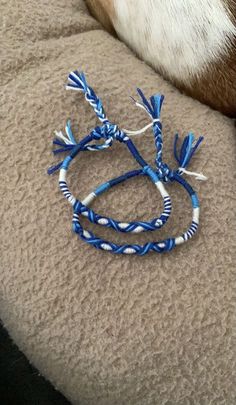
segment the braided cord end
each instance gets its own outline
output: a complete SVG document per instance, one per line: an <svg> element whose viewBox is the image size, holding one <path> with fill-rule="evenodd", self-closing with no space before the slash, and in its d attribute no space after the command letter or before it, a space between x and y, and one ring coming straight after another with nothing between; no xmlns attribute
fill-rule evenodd
<svg viewBox="0 0 236 405"><path fill-rule="evenodd" d="M149 100L145 97L141 89L139 88L137 88L137 92L141 100L141 102L140 106L142 106L152 118L154 121L154 119L158 119L160 118L161 108L164 100L164 96L160 94L158 94L151 96ZM140 103L135 103L138 104Z"/></svg>
<svg viewBox="0 0 236 405"><path fill-rule="evenodd" d="M84 93L86 99L92 107L100 121L104 123L108 121L101 101L97 96L93 89L87 84L86 78L84 73L76 70L76 71L71 72L68 77L68 82L66 86L66 89L80 91Z"/></svg>

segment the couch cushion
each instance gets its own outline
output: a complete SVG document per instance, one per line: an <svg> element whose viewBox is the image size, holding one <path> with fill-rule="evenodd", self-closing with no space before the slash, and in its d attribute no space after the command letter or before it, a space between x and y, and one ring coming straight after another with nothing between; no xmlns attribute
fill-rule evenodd
<svg viewBox="0 0 236 405"><path fill-rule="evenodd" d="M3 70L8 73L2 88L1 186L0 275L0 315L15 341L37 368L75 404L90 405L138 405L233 404L236 399L234 327L235 329L235 197L235 130L232 121L207 107L181 94L129 51L126 46L100 29L90 31L94 21L87 32L69 34L67 29L63 38L49 34L44 42L38 32L37 19L32 8L32 26L27 19L27 32L37 39L33 43L23 36L23 22L18 28L23 41L15 55L4 60ZM135 86L139 86L150 95L160 90L166 97L162 115L164 131L164 150L166 161L173 166L172 146L174 132L179 131L183 135L189 130L205 135L205 141L190 167L196 171L203 171L210 179L205 183L190 180L199 193L201 204L201 225L199 233L192 241L164 255L152 254L145 257L116 256L96 250L80 241L71 231L71 209L58 191L57 176L48 177L45 170L56 161L51 154L51 143L54 129L63 130L66 119L70 116L78 140L97 123L93 113L80 94L65 91L64 86L68 72L76 68L84 70L90 83L101 97L111 120L126 128L136 129L147 123L147 116L131 105L128 95L135 95ZM87 153L77 159L69 176L70 183L76 195L84 196L101 182L137 166L122 145L115 145L111 150L101 153ZM117 187L94 204L97 210L125 220L136 218L150 218L160 212L161 202L151 183L139 178ZM182 232L189 223L191 216L190 204L178 186L172 185L168 187L173 198L174 212L165 228L150 235L128 235L116 234L111 230L88 226L99 234L115 241L143 242ZM151 133L135 138L138 147L151 163L154 157L154 143ZM52 19L57 6L53 2L50 9ZM78 16L78 27L85 16L82 11Z"/></svg>
<svg viewBox="0 0 236 405"><path fill-rule="evenodd" d="M2 16L1 33L1 40L15 48L26 43L30 43L41 40L46 40L50 38L57 38L69 36L100 27L100 24L89 15L85 3L81 0L52 0L49 2L45 0L21 0L19 3L14 0L2 0L0 6L0 15Z"/></svg>

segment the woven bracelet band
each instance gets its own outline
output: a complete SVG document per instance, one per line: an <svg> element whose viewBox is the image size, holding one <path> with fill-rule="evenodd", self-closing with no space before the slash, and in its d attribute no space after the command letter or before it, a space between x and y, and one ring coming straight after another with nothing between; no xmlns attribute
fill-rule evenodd
<svg viewBox="0 0 236 405"><path fill-rule="evenodd" d="M144 255L150 251L154 251L159 253L171 250L176 246L190 239L197 230L199 222L199 203L197 195L187 181L181 177L184 173L193 174L185 169L203 138L201 136L196 142L192 132L185 137L179 155L177 149L178 135L175 136L174 149L174 155L180 167L173 172L162 160L162 126L160 120L160 112L164 97L158 94L147 100L141 90L137 89L139 95L141 99L141 103L134 100L136 105L144 109L151 118L151 123L141 130L137 131L120 130L117 125L112 124L108 119L103 108L101 101L96 95L93 89L88 86L84 74L76 71L70 73L67 88L80 91L85 94L85 98L93 108L102 125L95 128L77 144L71 129L70 121L65 125L66 136L61 132L56 132L57 139L52 142L62 148L54 150L54 154L65 152L70 153L63 161L48 170L49 175L59 169L59 185L60 189L73 208L73 229L82 239L96 248L117 253ZM116 220L107 216L100 215L92 210L89 206L95 198L116 185L127 180L140 175L148 176L159 191L163 200L163 211L160 216L148 221L137 221L127 222ZM71 163L76 156L83 151L100 151L111 147L114 141L124 143L141 168L126 173L102 184L81 201L74 196L69 189L66 177ZM145 231L153 231L162 227L168 219L171 213L171 199L163 183L169 181L175 181L184 187L190 197L193 211L191 224L187 231L177 237L155 242L150 242L143 245L133 244L118 245L97 237L91 232L84 229L80 222L80 215L87 217L90 222L112 228L117 231L137 233ZM152 125L156 149L155 168L151 167L143 158L128 135L142 133ZM200 181L206 178L201 174L193 173ZM91 143L103 139L105 143Z"/></svg>

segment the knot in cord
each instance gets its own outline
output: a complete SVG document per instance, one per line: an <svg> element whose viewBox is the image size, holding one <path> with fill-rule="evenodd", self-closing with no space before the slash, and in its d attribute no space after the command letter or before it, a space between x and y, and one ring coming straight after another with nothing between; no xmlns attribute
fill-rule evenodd
<svg viewBox="0 0 236 405"><path fill-rule="evenodd" d="M161 162L161 163L157 169L157 173L159 178L165 182L171 181L173 177L174 173L169 167L166 163Z"/></svg>
<svg viewBox="0 0 236 405"><path fill-rule="evenodd" d="M104 137L106 138L110 138L115 139L121 142L122 142L129 139L128 138L124 131L123 131L119 129L118 125L114 124L113 124L108 121L104 126Z"/></svg>

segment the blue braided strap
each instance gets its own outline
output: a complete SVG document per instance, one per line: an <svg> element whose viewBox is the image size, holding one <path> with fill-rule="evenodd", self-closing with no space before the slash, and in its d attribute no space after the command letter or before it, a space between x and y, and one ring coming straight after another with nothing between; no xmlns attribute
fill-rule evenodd
<svg viewBox="0 0 236 405"><path fill-rule="evenodd" d="M163 252L172 250L175 246L175 239L168 239L164 241L156 242L149 242L143 245L132 244L128 244L120 245L107 241L95 236L91 231L84 230L75 214L74 213L73 220L73 228L74 232L78 234L82 240L98 249L111 252L117 254L136 254L142 256L150 252L162 253Z"/></svg>
<svg viewBox="0 0 236 405"><path fill-rule="evenodd" d="M103 125L96 127L78 143L72 132L70 121L67 121L65 129L66 135L56 131L56 139L52 142L60 148L55 150L53 154L70 153L65 159L48 170L49 175L59 169L59 185L60 189L73 208L73 229L82 239L96 248L118 254L131 254L144 255L151 251L159 253L168 251L192 238L198 229L199 221L199 203L197 195L187 181L181 175L186 174L194 175L201 180L207 179L200 173L190 172L186 169L192 157L203 139L201 136L196 142L193 134L189 133L185 138L179 152L177 150L178 135L176 135L174 145L174 155L179 165L179 169L171 170L162 160L163 141L162 136L162 125L160 119L160 114L164 96L157 94L153 96L148 100L139 88L137 91L141 101L135 101L136 105L143 108L151 118L152 122L142 129L138 131L121 130L118 126L110 122L107 117L101 101L96 95L93 89L88 86L85 76L82 72L75 71L69 74L67 88L82 92ZM109 217L100 215L92 210L89 205L94 199L116 185L139 175L146 175L155 185L162 197L164 209L160 216L149 221L142 221L122 222ZM125 144L131 154L138 164L140 168L126 173L118 177L109 180L99 186L82 201L78 200L70 191L66 179L67 171L74 158L83 151L100 151L111 147L115 140ZM167 221L171 213L171 199L163 184L170 181L179 183L187 192L192 202L192 221L187 231L177 237L147 243L143 245L133 244L118 245L112 242L106 241L83 228L80 222L80 215L85 216L92 223L112 228L117 231L124 232L133 232L152 231L161 228ZM149 165L142 156L128 135L135 135L143 132L152 125L156 151L155 164L154 168ZM96 143L102 139L102 143Z"/></svg>
<svg viewBox="0 0 236 405"><path fill-rule="evenodd" d="M72 226L73 231L80 236L81 239L96 248L118 254L131 254L144 255L152 251L157 253L161 253L166 252L171 250L175 247L191 239L196 232L198 228L199 220L199 204L197 194L193 190L191 186L182 178L176 173L173 176L172 181L175 181L182 185L188 193L191 199L193 209L193 213L192 220L190 227L181 235L177 237L173 238L169 238L162 241L149 242L143 245L133 244L129 244L119 245L102 239L98 237L93 233L89 231L84 229L81 224L79 219L80 209L80 202L76 202L74 206L74 210Z"/></svg>

